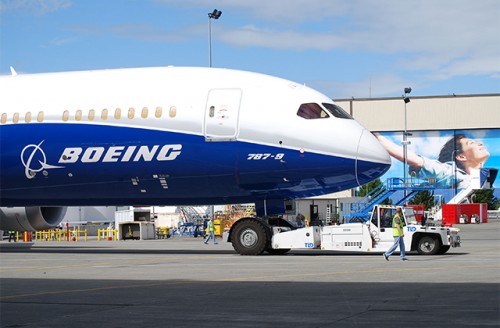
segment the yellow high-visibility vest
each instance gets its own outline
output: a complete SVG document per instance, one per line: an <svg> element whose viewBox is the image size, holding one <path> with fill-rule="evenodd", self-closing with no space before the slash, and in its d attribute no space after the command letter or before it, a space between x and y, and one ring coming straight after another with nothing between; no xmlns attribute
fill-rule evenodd
<svg viewBox="0 0 500 328"><path fill-rule="evenodd" d="M394 237L401 236L400 232L399 231L396 226L396 219L398 218L400 222L400 226L402 231L403 231L405 225L404 222L403 218L397 214L396 214L393 219L392 223L392 227L393 235Z"/></svg>

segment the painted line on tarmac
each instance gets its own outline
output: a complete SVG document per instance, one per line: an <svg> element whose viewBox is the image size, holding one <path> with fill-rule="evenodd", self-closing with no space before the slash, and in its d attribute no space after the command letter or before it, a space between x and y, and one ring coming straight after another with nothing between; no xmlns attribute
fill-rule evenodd
<svg viewBox="0 0 500 328"><path fill-rule="evenodd" d="M285 278L302 277L321 276L353 274L366 273L387 273L391 272L434 271L456 269L470 269L493 268L500 268L500 264L494 265L455 266L435 267L411 268L378 269L364 270L339 271L333 272L302 273L278 275L256 276L217 279L213 281L218 281L222 282L227 281L249 281L267 279Z"/></svg>
<svg viewBox="0 0 500 328"><path fill-rule="evenodd" d="M170 281L172 282L154 283L147 284L129 285L121 285L101 287L89 288L75 289L65 290L47 291L32 293L20 294L14 295L0 296L0 301L11 300L17 298L44 296L65 294L72 293L82 293L106 291L119 289L136 288L156 287L160 286L175 285L187 284L198 283L202 283L206 281Z"/></svg>
<svg viewBox="0 0 500 328"><path fill-rule="evenodd" d="M5 301L19 298L30 297L56 295L74 293L82 293L97 292L131 288L142 288L177 285L202 284L212 282L226 282L243 281L252 282L256 280L269 279L297 277L323 276L336 275L341 275L361 273L379 273L398 272L421 271L434 271L454 269L468 269L491 268L496 268L500 265L480 265L476 266L456 266L436 267L414 268L381 269L373 270L359 270L328 272L310 273L296 274L276 275L258 276L252 276L232 278L227 278L211 280L186 280L150 283L145 284L121 285L110 286L91 288L87 288L64 290L49 291L12 295L4 295L0 296L0 301Z"/></svg>
<svg viewBox="0 0 500 328"><path fill-rule="evenodd" d="M67 265L48 266L20 268L0 269L0 273L24 272L27 271L40 271L49 270L64 269L75 268L94 267L98 268L114 266L121 265L142 265L146 264L162 262L175 261L185 259L185 257L168 257L166 258L157 258L145 260L114 261L98 262L87 263ZM196 260L206 258L211 258L214 256L206 255L196 257L190 257L190 259Z"/></svg>

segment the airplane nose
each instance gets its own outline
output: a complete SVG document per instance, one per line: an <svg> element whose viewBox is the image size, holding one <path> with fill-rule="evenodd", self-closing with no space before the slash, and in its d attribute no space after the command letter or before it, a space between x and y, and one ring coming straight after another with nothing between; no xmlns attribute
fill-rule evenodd
<svg viewBox="0 0 500 328"><path fill-rule="evenodd" d="M383 175L391 166L391 159L389 154L381 144L370 131L363 129L359 140L356 162L356 176L358 184L362 185L371 181Z"/></svg>

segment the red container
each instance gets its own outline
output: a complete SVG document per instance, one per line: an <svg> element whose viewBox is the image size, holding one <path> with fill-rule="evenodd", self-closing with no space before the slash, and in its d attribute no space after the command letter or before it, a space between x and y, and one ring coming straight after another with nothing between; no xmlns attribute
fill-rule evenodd
<svg viewBox="0 0 500 328"><path fill-rule="evenodd" d="M458 219L460 215L457 214L457 205L446 204L442 204L442 220L443 224L456 224L459 222Z"/></svg>
<svg viewBox="0 0 500 328"><path fill-rule="evenodd" d="M478 217L479 223L488 223L488 218L487 203L475 203L473 204L444 204L442 207L442 217L443 223L454 224L460 223L460 217L465 214L467 218L467 223L471 223L473 215Z"/></svg>

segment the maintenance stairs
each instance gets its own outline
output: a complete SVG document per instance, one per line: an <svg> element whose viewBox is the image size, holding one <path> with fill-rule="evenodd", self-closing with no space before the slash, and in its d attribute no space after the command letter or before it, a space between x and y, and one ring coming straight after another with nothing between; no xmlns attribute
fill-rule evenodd
<svg viewBox="0 0 500 328"><path fill-rule="evenodd" d="M205 221L209 219L209 213L210 211L208 206L202 206L198 207L192 206L179 206L176 211L180 213L182 222L179 226L178 234L183 235L191 235L195 237L204 235Z"/></svg>
<svg viewBox="0 0 500 328"><path fill-rule="evenodd" d="M385 183L380 185L365 196L356 202L349 204L349 208L343 211L343 220L348 223L369 221L370 217L370 213L374 205L382 203L386 199L390 197L394 205L401 205L408 201L418 192L422 190L436 190L436 179L420 179L413 177L406 179L400 178L388 178ZM449 189L439 189L440 195L445 198L450 200L445 203L450 204L459 204L467 200L470 195L476 190L481 189L491 189L498 173L498 169L494 168L483 168L470 171L470 182L468 186L462 189L457 193L457 190ZM442 214L441 206L432 216L436 220L441 220Z"/></svg>
<svg viewBox="0 0 500 328"><path fill-rule="evenodd" d="M361 222L369 220L370 213L374 205L382 203L386 199L390 197L393 201L393 205L400 205L412 198L417 192L424 190L432 190L436 189L436 184L435 179L419 179L413 177L405 179L399 178L388 178L385 183L381 184L356 202L349 204L349 208L347 210L343 210L343 215L345 222Z"/></svg>

